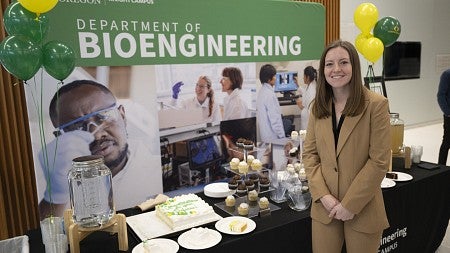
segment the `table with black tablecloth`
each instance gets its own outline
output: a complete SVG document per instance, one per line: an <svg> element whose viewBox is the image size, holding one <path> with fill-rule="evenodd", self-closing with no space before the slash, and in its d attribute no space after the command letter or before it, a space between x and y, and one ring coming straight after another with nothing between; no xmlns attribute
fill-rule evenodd
<svg viewBox="0 0 450 253"><path fill-rule="evenodd" d="M438 248L445 234L450 216L450 167L444 167L433 170L425 170L414 165L411 169L393 169L398 171L413 175L413 180L406 182L397 182L395 187L382 190L389 221L391 226L384 231L380 252L411 252L432 253ZM222 234L222 241L217 245L200 252L239 252L239 250L251 249L257 252L311 252L311 222L309 210L297 212L289 208L287 203L275 204L282 208L272 212L270 216L252 218L256 223L256 229L250 233L242 235L234 235ZM101 232L90 235L81 242L81 252L113 252L118 250L117 236ZM30 243L30 252L44 252L44 247L41 240L40 230L29 231ZM223 201L223 199L210 198L201 193L197 193L200 197L213 206L216 212L224 218L230 215L218 208L214 204ZM129 252L141 242L132 230L128 227ZM129 216L141 213L138 209L126 209L119 212ZM176 240L182 232L177 232L163 237ZM181 247L179 252L193 252L196 250L188 250ZM204 226L214 230L214 222Z"/></svg>
<svg viewBox="0 0 450 253"><path fill-rule="evenodd" d="M383 190L385 206L388 216L390 227L384 231L380 252L409 252L434 253L441 243L446 231L450 215L450 168L442 166L442 168L433 170L425 170L413 165L411 169L393 169L396 171L407 173L413 175L413 180L408 182L397 182L395 187Z"/></svg>

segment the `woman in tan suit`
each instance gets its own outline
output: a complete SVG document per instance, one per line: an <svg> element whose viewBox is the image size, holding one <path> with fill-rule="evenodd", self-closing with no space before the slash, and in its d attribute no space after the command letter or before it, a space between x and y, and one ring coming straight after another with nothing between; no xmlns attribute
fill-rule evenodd
<svg viewBox="0 0 450 253"><path fill-rule="evenodd" d="M352 43L344 41L335 41L326 48L321 57L316 95L308 125L303 157L313 201L311 210L312 224L312 237L313 253L340 253L345 241L347 253L377 252L383 230L389 226L385 210L380 184L388 168L390 157L390 128L388 102L386 98L367 89L362 85L361 70L358 54Z"/></svg>

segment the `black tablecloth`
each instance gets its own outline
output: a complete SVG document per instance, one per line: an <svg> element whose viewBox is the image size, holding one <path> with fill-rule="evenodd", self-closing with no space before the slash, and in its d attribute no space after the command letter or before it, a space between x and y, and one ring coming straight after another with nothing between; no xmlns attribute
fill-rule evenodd
<svg viewBox="0 0 450 253"><path fill-rule="evenodd" d="M395 187L382 190L389 221L391 226L384 231L382 243L379 252L410 252L432 253L438 248L445 234L450 216L450 167L444 167L429 171L414 166L410 169L395 169L395 170L413 175L413 180L406 182L398 182ZM271 216L251 218L257 223L256 229L251 233L239 236L222 234L222 241L217 245L201 252L230 252L249 248L261 252L311 252L311 222L309 210L298 212L290 209L286 203L277 204L281 209L272 212ZM80 245L81 252L117 252L118 244L116 235L100 232L96 232L84 239ZM30 243L30 252L45 252L39 229L29 231ZM206 197L202 192L197 194L213 206L216 212L223 217L230 216L213 204L224 200ZM128 226L129 253L141 241ZM129 216L141 213L138 209L126 209L119 212ZM183 232L179 232L163 237L175 240ZM195 252L181 247L179 252ZM210 224L205 227L214 228L214 224Z"/></svg>
<svg viewBox="0 0 450 253"><path fill-rule="evenodd" d="M446 231L450 216L450 168L442 166L442 168L430 171L413 166L411 169L395 169L398 171L408 173L412 175L414 179L409 182L397 182L396 186L383 191L385 206L388 216L390 227L384 231L383 236L384 241L380 248L380 252L413 252L434 253L441 243Z"/></svg>

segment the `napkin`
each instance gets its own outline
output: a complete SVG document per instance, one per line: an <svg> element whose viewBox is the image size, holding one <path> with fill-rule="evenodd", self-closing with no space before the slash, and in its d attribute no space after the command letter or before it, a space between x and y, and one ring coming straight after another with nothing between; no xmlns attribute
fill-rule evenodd
<svg viewBox="0 0 450 253"><path fill-rule="evenodd" d="M154 207L159 204L164 203L169 197L163 194L159 194L154 198L155 199L151 198L143 202L136 207L140 209L142 210L140 211L146 211Z"/></svg>

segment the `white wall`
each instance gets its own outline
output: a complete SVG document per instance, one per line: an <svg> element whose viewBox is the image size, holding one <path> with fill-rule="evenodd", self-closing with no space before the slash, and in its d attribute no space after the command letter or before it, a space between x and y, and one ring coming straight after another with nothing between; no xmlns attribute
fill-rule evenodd
<svg viewBox="0 0 450 253"><path fill-rule="evenodd" d="M401 34L397 41L420 41L422 44L421 67L421 79L415 79L392 81L386 81L386 87L391 111L400 113L400 117L404 120L407 126L432 122L442 121L442 114L436 100L436 95L441 71L441 67L437 66L436 59L438 55L450 55L450 33L447 28L450 23L450 1L446 0L418 0L414 1L406 0L374 0L370 1L356 0L341 0L341 39L351 41L353 44L356 37L360 32L354 23L353 16L355 10L359 4L366 2L372 3L377 7L379 14L379 18L387 16L392 16L398 19L401 25ZM374 64L375 71L375 75L381 75L381 59ZM368 64L365 59L361 57L363 76L365 76Z"/></svg>

